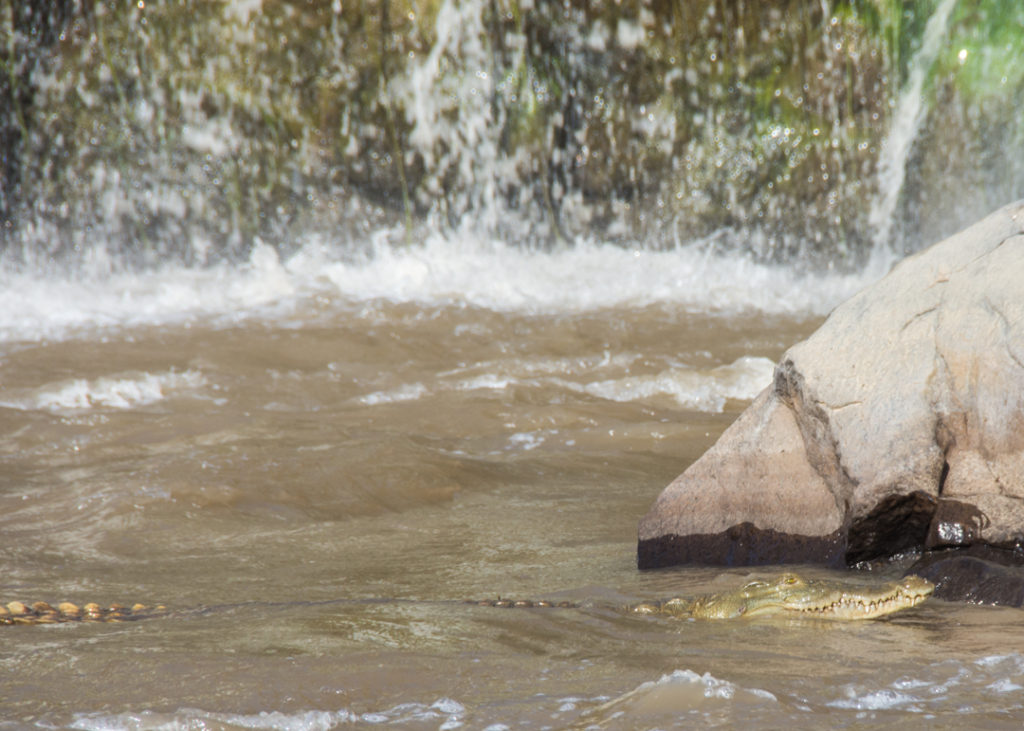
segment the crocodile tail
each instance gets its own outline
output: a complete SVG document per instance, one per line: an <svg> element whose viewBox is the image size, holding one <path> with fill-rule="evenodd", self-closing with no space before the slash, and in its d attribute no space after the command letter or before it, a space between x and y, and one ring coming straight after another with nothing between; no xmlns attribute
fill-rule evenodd
<svg viewBox="0 0 1024 731"><path fill-rule="evenodd" d="M70 602L61 602L56 607L41 601L28 605L18 601L13 601L5 605L0 605L0 625L29 624L27 625L60 623L81 621L90 622L116 622L136 620L158 615L166 612L166 607L160 605L151 608L139 603L129 607L117 603L104 607L96 603L88 603L80 607Z"/></svg>

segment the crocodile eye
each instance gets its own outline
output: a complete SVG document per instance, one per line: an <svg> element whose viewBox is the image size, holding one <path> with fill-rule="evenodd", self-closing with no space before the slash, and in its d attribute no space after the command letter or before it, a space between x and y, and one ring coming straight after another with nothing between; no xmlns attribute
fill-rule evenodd
<svg viewBox="0 0 1024 731"><path fill-rule="evenodd" d="M788 585L793 585L798 583L798 578L794 575L784 575L784 583Z"/></svg>

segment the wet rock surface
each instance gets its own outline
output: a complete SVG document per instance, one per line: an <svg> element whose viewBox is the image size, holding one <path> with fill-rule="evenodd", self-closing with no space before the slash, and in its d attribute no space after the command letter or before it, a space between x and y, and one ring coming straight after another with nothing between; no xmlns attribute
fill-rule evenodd
<svg viewBox="0 0 1024 731"><path fill-rule="evenodd" d="M817 332L785 353L776 368L774 381L705 454L663 491L639 526L638 562L641 569L683 563L732 564L794 562L852 565L905 552L980 545L1007 546L1024 540L1024 287L1024 201L1002 209L960 233L900 262L887 276L839 306Z"/></svg>
<svg viewBox="0 0 1024 731"><path fill-rule="evenodd" d="M934 597L941 600L1018 607L1024 606L1024 553L1020 550L1005 550L982 545L977 545L966 548L932 551L925 554L906 571L906 575L918 575L935 583Z"/></svg>

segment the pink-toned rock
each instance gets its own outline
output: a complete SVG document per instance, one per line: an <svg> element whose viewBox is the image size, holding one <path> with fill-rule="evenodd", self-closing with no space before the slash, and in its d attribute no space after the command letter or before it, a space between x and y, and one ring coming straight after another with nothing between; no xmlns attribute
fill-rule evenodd
<svg viewBox="0 0 1024 731"><path fill-rule="evenodd" d="M983 543L1005 547L1024 543L1024 201L1002 209L968 229L901 262L888 275L838 307L816 333L787 352L776 367L774 380L709 451L666 488L639 525L638 561L641 568L682 563L737 564L807 562L841 565L891 555L910 549Z"/></svg>

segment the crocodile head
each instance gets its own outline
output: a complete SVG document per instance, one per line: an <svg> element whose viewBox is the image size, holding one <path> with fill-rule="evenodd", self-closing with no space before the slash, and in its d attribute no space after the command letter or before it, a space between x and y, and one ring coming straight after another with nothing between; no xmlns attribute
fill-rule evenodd
<svg viewBox="0 0 1024 731"><path fill-rule="evenodd" d="M751 582L736 591L699 597L688 604L689 616L708 619L763 616L796 616L816 618L850 620L875 618L915 606L932 594L935 585L920 577L912 575L899 580L870 585L804 578L796 574L786 573L772 580Z"/></svg>

